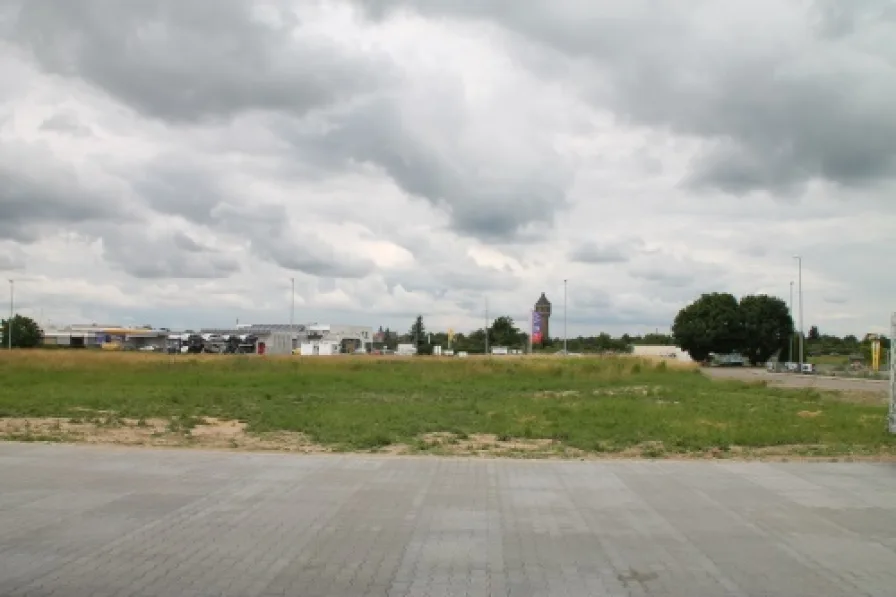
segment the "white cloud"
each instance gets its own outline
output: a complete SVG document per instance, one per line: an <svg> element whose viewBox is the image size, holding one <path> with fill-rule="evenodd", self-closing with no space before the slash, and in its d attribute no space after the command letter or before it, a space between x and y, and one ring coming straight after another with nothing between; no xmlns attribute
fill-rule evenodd
<svg viewBox="0 0 896 597"><path fill-rule="evenodd" d="M23 312L57 322L116 321L185 327L288 319L290 278L295 277L298 320L344 321L406 329L417 312L425 314L430 329L481 327L487 297L491 315L508 314L522 321L542 291L555 303L555 322L562 318L563 280L569 279L569 333L642 332L668 326L678 308L702 292L771 293L786 299L797 269L791 255L803 254L806 322L826 332L861 334L886 324L896 290L884 259L896 249L896 113L890 108L896 95L896 22L884 3L790 5L737 2L723 10L704 0L658 11L636 1L613 9L582 1L453 3L434 0L318 3L272 0L254 4L223 0L214 14L199 0L160 0L131 4L21 0L0 10L0 271L21 280L16 292Z"/></svg>

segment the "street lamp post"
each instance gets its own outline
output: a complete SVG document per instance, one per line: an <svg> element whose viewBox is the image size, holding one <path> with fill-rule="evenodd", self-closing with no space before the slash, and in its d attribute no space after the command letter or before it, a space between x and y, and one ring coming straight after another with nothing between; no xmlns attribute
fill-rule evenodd
<svg viewBox="0 0 896 597"><path fill-rule="evenodd" d="M567 330L567 279L564 279L564 355L568 355Z"/></svg>
<svg viewBox="0 0 896 597"><path fill-rule="evenodd" d="M800 255L795 255L794 257L798 262L798 285L799 307L799 372L801 373L803 368L804 356L803 317L803 304L802 281L802 260Z"/></svg>
<svg viewBox="0 0 896 597"><path fill-rule="evenodd" d="M794 282L790 280L790 297L789 308L791 317L793 323L793 290ZM791 363L793 362L793 347L794 341L792 332L790 336L789 347L789 355L788 362Z"/></svg>
<svg viewBox="0 0 896 597"><path fill-rule="evenodd" d="M294 319L295 299L295 292L294 288L295 278L291 276L291 302L290 321L289 319L290 327L290 334L293 330Z"/></svg>

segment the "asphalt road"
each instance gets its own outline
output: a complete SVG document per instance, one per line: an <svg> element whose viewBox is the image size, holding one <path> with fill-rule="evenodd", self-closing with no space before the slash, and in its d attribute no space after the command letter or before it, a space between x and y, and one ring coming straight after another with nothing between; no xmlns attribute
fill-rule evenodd
<svg viewBox="0 0 896 597"><path fill-rule="evenodd" d="M108 448L0 443L0 595L75 597L141 596L425 596L429 595L742 597L767 596L893 596L896 585L896 467L883 464L793 464L710 462L608 462L441 459L433 457L319 456Z"/></svg>
<svg viewBox="0 0 896 597"><path fill-rule="evenodd" d="M739 367L713 367L703 369L704 373L714 378L721 379L740 379L746 381L757 381L766 380L770 385L799 388L804 387L815 387L828 390L874 392L887 393L888 380L874 380L857 378L837 377L818 375L804 375L788 373L773 373L761 368Z"/></svg>

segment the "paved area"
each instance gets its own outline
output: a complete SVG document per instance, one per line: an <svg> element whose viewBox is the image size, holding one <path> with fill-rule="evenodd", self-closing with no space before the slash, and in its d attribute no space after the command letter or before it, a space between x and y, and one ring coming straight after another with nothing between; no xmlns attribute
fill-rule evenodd
<svg viewBox="0 0 896 597"><path fill-rule="evenodd" d="M703 368L704 372L711 377L721 379L740 379L746 381L758 381L765 380L771 385L783 387L814 387L827 390L846 391L875 392L885 396L888 390L888 380L882 380L814 375L804 375L785 373L775 373L759 368L751 368L731 367L729 368Z"/></svg>
<svg viewBox="0 0 896 597"><path fill-rule="evenodd" d="M893 596L896 592L896 467L890 465L699 462L567 462L356 456L317 456L125 449L4 443L0 445L0 595L77 597L130 596L425 596L429 595L743 597L772 596Z"/></svg>

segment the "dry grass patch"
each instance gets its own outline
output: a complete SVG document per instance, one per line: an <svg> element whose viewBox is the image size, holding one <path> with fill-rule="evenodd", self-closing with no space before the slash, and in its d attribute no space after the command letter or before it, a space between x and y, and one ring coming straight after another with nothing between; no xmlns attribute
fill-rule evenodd
<svg viewBox="0 0 896 597"><path fill-rule="evenodd" d="M563 398L579 396L580 392L577 390L561 390L555 391L548 390L544 391L538 391L534 394L536 398Z"/></svg>
<svg viewBox="0 0 896 597"><path fill-rule="evenodd" d="M521 457L546 458L571 458L585 455L584 451L569 447L550 439L532 439L503 437L493 434L482 433L465 436L447 432L435 432L421 435L412 451L429 453L439 455L464 456Z"/></svg>
<svg viewBox="0 0 896 597"><path fill-rule="evenodd" d="M34 418L13 417L0 419L0 439L19 441L46 441L134 446L177 447L195 447L216 449L271 450L310 453L324 453L332 450L313 442L303 433L285 431L261 433L247 433L245 423L237 421L203 418L189 426L175 420L157 418L143 419L100 419L92 418L88 420L55 417L47 418Z"/></svg>
<svg viewBox="0 0 896 597"><path fill-rule="evenodd" d="M632 385L630 386L621 386L617 387L601 388L593 390L592 394L596 396L646 396L659 393L661 389L659 386Z"/></svg>
<svg viewBox="0 0 896 597"><path fill-rule="evenodd" d="M803 418L814 418L822 415L823 413L820 411L812 411L805 410L797 412L797 416Z"/></svg>

